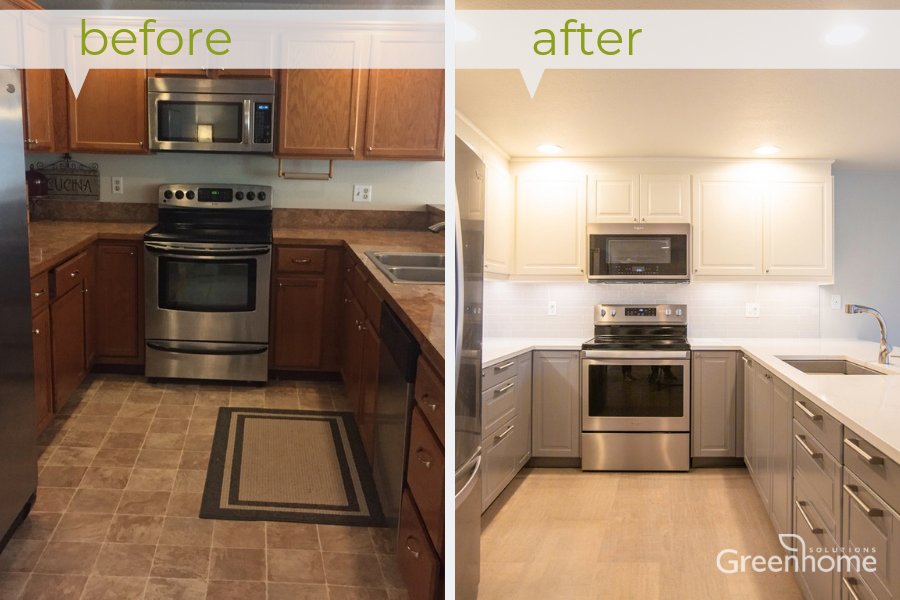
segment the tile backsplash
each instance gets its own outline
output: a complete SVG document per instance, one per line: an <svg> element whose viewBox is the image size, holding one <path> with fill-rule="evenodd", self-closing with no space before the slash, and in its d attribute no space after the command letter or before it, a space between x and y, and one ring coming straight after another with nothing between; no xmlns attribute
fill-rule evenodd
<svg viewBox="0 0 900 600"><path fill-rule="evenodd" d="M589 338L593 332L593 305L608 303L686 304L688 308L688 335L697 338L752 337L819 338L819 286L814 284L754 283L699 283L664 285L563 283L532 283L486 280L484 287L484 337L520 337ZM745 315L745 303L760 303L760 318L749 318ZM557 316L548 316L548 301L557 301Z"/></svg>

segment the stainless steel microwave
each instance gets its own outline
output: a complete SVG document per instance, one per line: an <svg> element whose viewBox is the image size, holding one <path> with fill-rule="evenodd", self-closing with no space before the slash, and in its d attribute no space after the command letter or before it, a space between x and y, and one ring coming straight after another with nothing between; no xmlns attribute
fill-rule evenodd
<svg viewBox="0 0 900 600"><path fill-rule="evenodd" d="M691 228L689 224L589 224L588 229L588 280L592 282L619 283L677 283L690 281L691 255Z"/></svg>
<svg viewBox="0 0 900 600"><path fill-rule="evenodd" d="M151 150L169 151L217 152L273 154L274 149L275 82L267 80L238 80L187 78L148 78L148 91L149 145Z"/></svg>

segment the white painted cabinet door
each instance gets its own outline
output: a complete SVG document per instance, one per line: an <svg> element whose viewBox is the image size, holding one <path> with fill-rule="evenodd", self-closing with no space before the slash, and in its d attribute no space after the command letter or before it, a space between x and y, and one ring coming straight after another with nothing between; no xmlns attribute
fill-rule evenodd
<svg viewBox="0 0 900 600"><path fill-rule="evenodd" d="M516 207L515 252L516 274L526 276L584 276L586 230L585 223L585 209L586 177L551 178L547 177L535 178L520 175L517 179Z"/></svg>
<svg viewBox="0 0 900 600"><path fill-rule="evenodd" d="M763 274L762 253L763 231L763 185L755 182L706 180L701 177L694 178L693 208L693 273L697 275L714 275L747 276Z"/></svg>
<svg viewBox="0 0 900 600"><path fill-rule="evenodd" d="M595 223L630 223L639 221L640 213L640 177L636 175L598 175L591 178L592 184L590 195L590 204L588 208L588 222Z"/></svg>
<svg viewBox="0 0 900 600"><path fill-rule="evenodd" d="M656 223L691 223L691 175L667 174L640 175L640 216L641 222Z"/></svg>
<svg viewBox="0 0 900 600"><path fill-rule="evenodd" d="M484 208L485 228L484 269L486 273L509 275L513 270L513 231L515 219L513 200L510 187L511 179L509 173L488 163L485 170L485 195Z"/></svg>
<svg viewBox="0 0 900 600"><path fill-rule="evenodd" d="M824 181L773 182L768 185L765 204L764 229L764 266L766 275L777 276L820 276L827 277L833 274L833 215L832 188L830 180Z"/></svg>

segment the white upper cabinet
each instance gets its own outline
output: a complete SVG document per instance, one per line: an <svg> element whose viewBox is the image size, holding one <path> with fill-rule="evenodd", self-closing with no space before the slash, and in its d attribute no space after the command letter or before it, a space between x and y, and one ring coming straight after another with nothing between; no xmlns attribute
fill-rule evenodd
<svg viewBox="0 0 900 600"><path fill-rule="evenodd" d="M751 182L706 180L695 176L693 200L693 251L692 268L695 275L757 276L763 274L762 255L763 231L763 189L761 183Z"/></svg>
<svg viewBox="0 0 900 600"><path fill-rule="evenodd" d="M485 221L484 266L485 272L509 276L513 271L513 225L515 221L515 213L509 173L491 164L487 164L485 174L485 188L484 217Z"/></svg>
<svg viewBox="0 0 900 600"><path fill-rule="evenodd" d="M691 175L680 175L650 174L640 176L640 217L642 222L655 223L691 223Z"/></svg>
<svg viewBox="0 0 900 600"><path fill-rule="evenodd" d="M515 273L521 276L584 276L586 232L585 213L586 177L572 174L564 176L536 175L518 176L516 190Z"/></svg>
<svg viewBox="0 0 900 600"><path fill-rule="evenodd" d="M593 178L594 187L588 210L588 222L595 223L626 223L637 222L640 217L640 179L638 175L598 175Z"/></svg>
<svg viewBox="0 0 900 600"><path fill-rule="evenodd" d="M591 191L588 209L588 222L595 223L689 223L691 219L691 199L690 175L674 174L653 174L641 175L625 173L604 173L591 176Z"/></svg>
<svg viewBox="0 0 900 600"><path fill-rule="evenodd" d="M767 276L831 276L833 272L833 211L831 178L825 181L802 181L776 182L768 185L765 204L764 227L764 269Z"/></svg>

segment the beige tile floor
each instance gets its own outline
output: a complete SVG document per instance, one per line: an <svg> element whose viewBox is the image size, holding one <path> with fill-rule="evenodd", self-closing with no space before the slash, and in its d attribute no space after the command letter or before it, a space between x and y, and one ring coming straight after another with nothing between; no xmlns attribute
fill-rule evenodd
<svg viewBox="0 0 900 600"><path fill-rule="evenodd" d="M774 600L803 598L792 574L756 573L723 574L716 567L717 553L730 547L742 555L782 556L784 552L746 469L701 469L686 473L645 474L633 473L586 473L570 469L524 469L482 517L482 564L480 600L580 598L649 600L656 599Z"/></svg>
<svg viewBox="0 0 900 600"><path fill-rule="evenodd" d="M0 556L0 600L366 600L407 598L385 530L301 524L215 521L197 518L217 411L222 406L324 409L345 408L346 400L337 384L326 382L270 382L265 388L149 383L139 376L91 375L39 439L39 483L36 506Z"/></svg>

